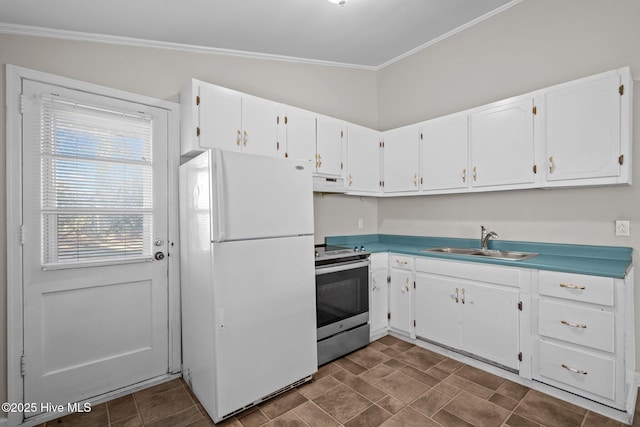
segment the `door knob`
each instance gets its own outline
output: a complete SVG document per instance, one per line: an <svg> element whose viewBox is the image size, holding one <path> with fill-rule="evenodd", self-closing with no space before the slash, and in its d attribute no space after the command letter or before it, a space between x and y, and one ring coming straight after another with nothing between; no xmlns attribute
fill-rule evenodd
<svg viewBox="0 0 640 427"><path fill-rule="evenodd" d="M163 260L165 256L163 252L157 252L154 254L154 258L157 260Z"/></svg>

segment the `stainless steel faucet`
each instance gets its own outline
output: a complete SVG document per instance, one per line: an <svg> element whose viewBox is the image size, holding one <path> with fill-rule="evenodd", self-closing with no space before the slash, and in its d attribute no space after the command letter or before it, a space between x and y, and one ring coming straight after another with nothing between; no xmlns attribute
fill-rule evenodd
<svg viewBox="0 0 640 427"><path fill-rule="evenodd" d="M484 226L481 226L481 249L483 250L487 250L487 246L489 238L499 238L498 234L492 231L488 232Z"/></svg>

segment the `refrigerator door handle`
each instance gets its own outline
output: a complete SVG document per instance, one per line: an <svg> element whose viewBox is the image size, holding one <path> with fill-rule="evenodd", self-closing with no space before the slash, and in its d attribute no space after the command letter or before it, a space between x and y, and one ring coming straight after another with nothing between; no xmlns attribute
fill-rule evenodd
<svg viewBox="0 0 640 427"><path fill-rule="evenodd" d="M215 213L214 224L212 224L213 235L212 242L220 242L225 241L226 236L225 227L226 222L224 206L226 202L224 188L224 168L222 152L219 150L211 150L211 156L216 156L215 160L210 158L210 168L216 170L212 170L211 177L216 181L211 183L211 188L215 189L215 193L211 195L211 203Z"/></svg>

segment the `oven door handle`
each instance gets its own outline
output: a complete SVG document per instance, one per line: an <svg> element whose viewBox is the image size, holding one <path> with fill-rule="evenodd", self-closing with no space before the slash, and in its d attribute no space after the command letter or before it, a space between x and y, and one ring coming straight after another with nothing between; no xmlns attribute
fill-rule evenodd
<svg viewBox="0 0 640 427"><path fill-rule="evenodd" d="M340 271L355 269L367 266L370 264L369 260L362 261L357 261L350 263L335 264L330 266L325 266L315 268L315 276L319 275L332 273Z"/></svg>

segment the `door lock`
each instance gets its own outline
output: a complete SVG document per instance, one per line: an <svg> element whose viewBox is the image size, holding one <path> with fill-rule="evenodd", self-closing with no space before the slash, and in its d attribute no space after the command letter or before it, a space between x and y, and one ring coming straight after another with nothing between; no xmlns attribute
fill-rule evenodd
<svg viewBox="0 0 640 427"><path fill-rule="evenodd" d="M157 252L154 254L154 258L157 260L163 260L165 256L163 252Z"/></svg>

